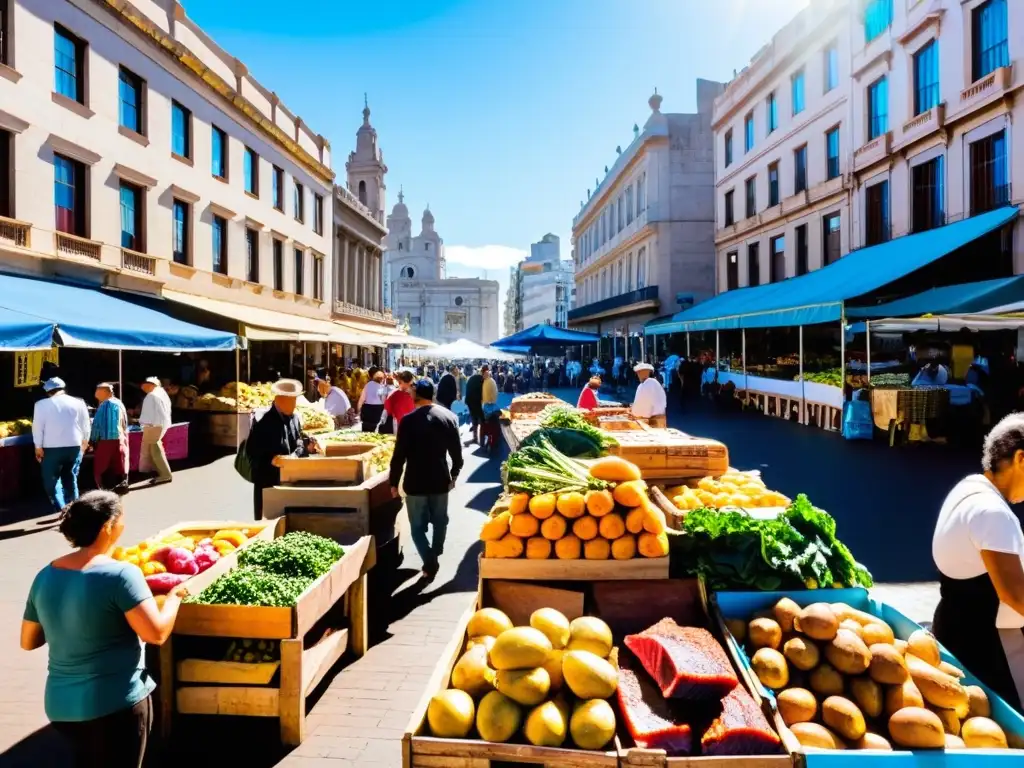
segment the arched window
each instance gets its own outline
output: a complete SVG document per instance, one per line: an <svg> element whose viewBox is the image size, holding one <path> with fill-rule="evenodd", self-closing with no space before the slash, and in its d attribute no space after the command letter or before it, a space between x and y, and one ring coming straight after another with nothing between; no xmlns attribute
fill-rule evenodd
<svg viewBox="0 0 1024 768"><path fill-rule="evenodd" d="M406 279L413 279L415 276L415 269L411 266L406 266L401 269L400 273L400 277Z"/></svg>
<svg viewBox="0 0 1024 768"><path fill-rule="evenodd" d="M361 180L358 186L358 196L359 200L363 205L367 205L367 191L366 182Z"/></svg>

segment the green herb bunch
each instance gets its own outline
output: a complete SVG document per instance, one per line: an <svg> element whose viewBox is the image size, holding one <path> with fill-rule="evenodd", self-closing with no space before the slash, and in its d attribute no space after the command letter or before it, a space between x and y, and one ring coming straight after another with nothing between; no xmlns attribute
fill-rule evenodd
<svg viewBox="0 0 1024 768"><path fill-rule="evenodd" d="M238 559L241 566L256 566L279 575L315 579L327 572L331 567L344 553L343 548L335 541L305 532L292 532L270 542L261 540L254 542L239 552Z"/></svg>
<svg viewBox="0 0 1024 768"><path fill-rule="evenodd" d="M218 578L198 595L187 598L186 602L211 605L240 605L285 607L294 605L299 597L312 580L308 578L283 576L254 566L241 566Z"/></svg>

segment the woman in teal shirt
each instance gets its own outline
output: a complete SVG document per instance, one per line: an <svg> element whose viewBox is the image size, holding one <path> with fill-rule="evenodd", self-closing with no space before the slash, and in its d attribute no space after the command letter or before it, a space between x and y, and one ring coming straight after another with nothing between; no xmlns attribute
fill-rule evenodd
<svg viewBox="0 0 1024 768"><path fill-rule="evenodd" d="M171 633L184 589L169 596L161 609L157 604L139 568L109 557L124 529L121 498L110 491L92 491L61 510L59 530L76 550L51 562L38 573L30 589L21 630L21 647L27 651L49 645L49 660L45 694L45 712L55 728L71 742L78 767L102 766L106 768L137 768L141 766L153 717L150 694L156 686L145 668L141 641L161 645Z"/></svg>

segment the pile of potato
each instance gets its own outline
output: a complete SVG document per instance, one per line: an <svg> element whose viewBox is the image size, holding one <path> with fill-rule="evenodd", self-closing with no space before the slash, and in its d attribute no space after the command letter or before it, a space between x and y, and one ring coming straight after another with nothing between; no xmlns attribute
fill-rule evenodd
<svg viewBox="0 0 1024 768"><path fill-rule="evenodd" d="M989 700L981 687L961 684L964 672L941 659L938 643L930 633L918 629L906 641L896 639L890 626L881 619L841 603L815 603L801 609L793 600L784 597L770 610L757 614L751 621L727 620L730 631L752 653L751 666L762 684L775 692L779 713L798 741L805 747L824 749L921 749L1008 748L1006 736L1001 727L991 719Z"/></svg>

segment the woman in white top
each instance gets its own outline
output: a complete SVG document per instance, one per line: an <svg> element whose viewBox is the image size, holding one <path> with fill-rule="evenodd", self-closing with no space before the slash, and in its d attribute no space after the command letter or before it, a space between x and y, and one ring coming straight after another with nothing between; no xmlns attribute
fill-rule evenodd
<svg viewBox="0 0 1024 768"><path fill-rule="evenodd" d="M933 631L939 641L964 664L968 670L1020 712L1024 693L1024 539L1020 522L1009 505L1024 502L1024 414L1016 413L1003 418L986 437L982 459L983 474L968 476L953 488L943 503L933 537L933 558L940 573L941 598L935 613Z"/></svg>
<svg viewBox="0 0 1024 768"><path fill-rule="evenodd" d="M362 425L362 432L375 432L382 418L384 402L388 393L388 389L385 383L385 372L378 369L373 375L372 379L365 385L358 401L357 411Z"/></svg>

